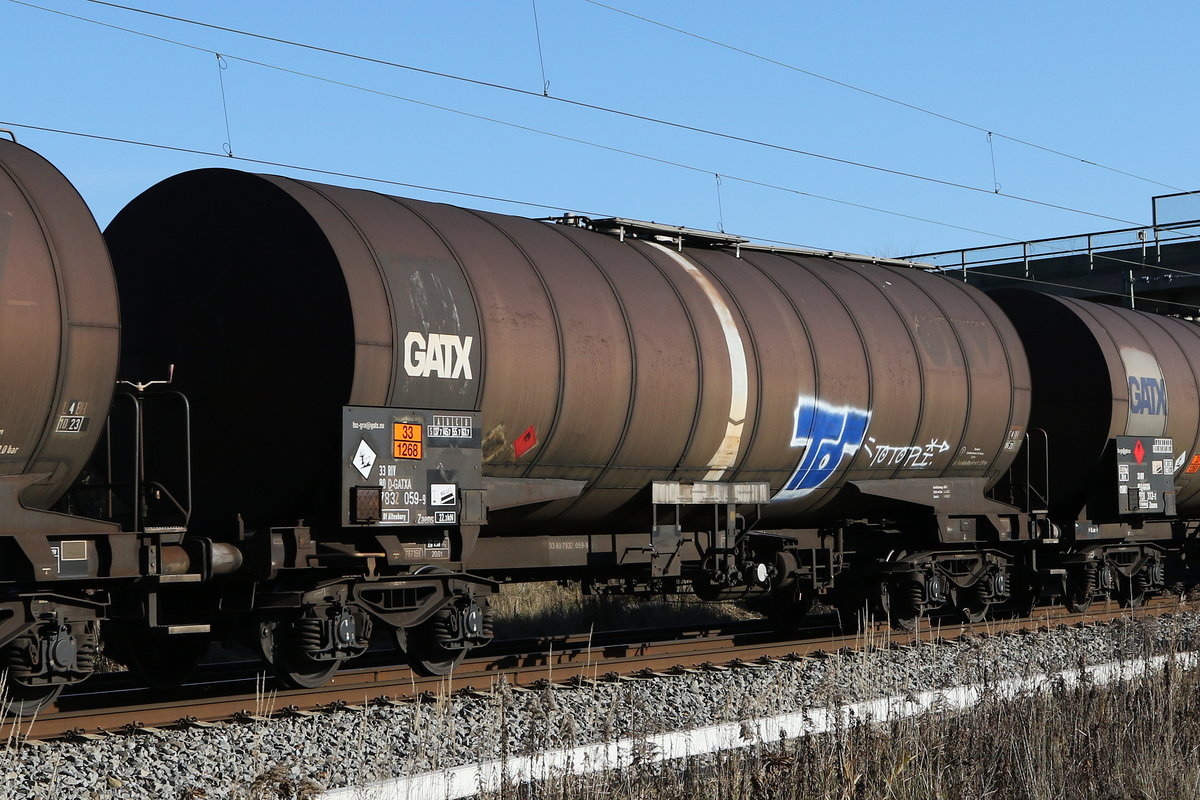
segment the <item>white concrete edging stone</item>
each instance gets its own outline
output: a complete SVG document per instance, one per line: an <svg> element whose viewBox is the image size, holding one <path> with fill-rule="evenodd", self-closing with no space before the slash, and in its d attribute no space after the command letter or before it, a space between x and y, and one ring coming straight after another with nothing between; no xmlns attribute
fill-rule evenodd
<svg viewBox="0 0 1200 800"><path fill-rule="evenodd" d="M383 781L362 786L330 790L319 796L324 800L455 800L497 790L504 784L516 784L570 774L579 775L695 756L828 732L855 722L883 722L916 716L931 710L955 712L976 706L984 696L1003 697L1045 693L1058 686L1069 688L1085 681L1098 686L1162 670L1170 659L1181 669L1194 669L1200 661L1200 653L1190 652L1124 662L1117 662L1032 677L984 684L979 683L854 703L831 709L811 709L770 717L706 726L688 730L547 751L533 756L516 756Z"/></svg>

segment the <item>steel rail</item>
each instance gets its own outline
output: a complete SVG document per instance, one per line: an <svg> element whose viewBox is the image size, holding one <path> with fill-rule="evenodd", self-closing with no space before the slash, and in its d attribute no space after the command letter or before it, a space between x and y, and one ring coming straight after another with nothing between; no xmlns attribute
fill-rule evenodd
<svg viewBox="0 0 1200 800"><path fill-rule="evenodd" d="M0 724L0 736L30 744L56 739L89 739L122 733L156 734L166 727L240 724L284 716L299 716L438 699L457 694L481 696L503 682L519 691L553 687L584 686L594 681L642 680L697 671L751 668L757 664L798 660L823 653L940 642L972 636L1097 624L1137 617L1159 616L1195 608L1194 604L1172 597L1155 598L1136 609L1119 608L1112 602L1079 613L1060 608L1044 608L1027 617L968 623L942 618L922 619L916 630L894 630L876 623L855 634L834 633L833 623L818 624L799 635L767 635L758 624L742 632L728 632L730 625L691 629L693 636L656 641L640 634L623 642L613 638L619 634L569 636L555 639L548 648L483 656L466 661L456 673L445 677L418 677L407 666L381 666L342 670L324 687L299 690L269 690L261 680L257 690L209 697L194 694L171 701L131 703L115 707L61 709L26 720L9 720ZM60 704L69 705L69 695Z"/></svg>

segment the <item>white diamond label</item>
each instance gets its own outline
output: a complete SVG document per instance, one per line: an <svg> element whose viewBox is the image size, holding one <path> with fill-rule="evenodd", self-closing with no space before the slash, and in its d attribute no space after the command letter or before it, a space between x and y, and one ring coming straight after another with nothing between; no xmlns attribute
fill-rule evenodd
<svg viewBox="0 0 1200 800"><path fill-rule="evenodd" d="M352 462L353 466L361 473L364 479L368 479L370 475L371 469L376 459L376 454L363 438L360 443Z"/></svg>

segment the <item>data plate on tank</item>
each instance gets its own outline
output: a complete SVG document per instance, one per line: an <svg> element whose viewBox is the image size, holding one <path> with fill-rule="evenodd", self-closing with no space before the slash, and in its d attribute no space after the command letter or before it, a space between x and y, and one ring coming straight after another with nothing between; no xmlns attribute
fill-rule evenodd
<svg viewBox="0 0 1200 800"><path fill-rule="evenodd" d="M1121 436L1115 438L1118 503L1120 514L1173 514L1174 474L1174 447L1172 438L1145 436Z"/></svg>
<svg viewBox="0 0 1200 800"><path fill-rule="evenodd" d="M475 412L348 406L343 408L342 463L342 524L348 526L370 525L393 526L462 525L464 493L482 490L479 415Z"/></svg>

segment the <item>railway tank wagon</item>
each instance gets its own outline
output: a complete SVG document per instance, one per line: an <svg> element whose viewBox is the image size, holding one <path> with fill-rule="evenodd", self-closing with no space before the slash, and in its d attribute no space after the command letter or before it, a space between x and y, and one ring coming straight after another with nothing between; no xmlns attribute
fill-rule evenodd
<svg viewBox="0 0 1200 800"><path fill-rule="evenodd" d="M1059 590L1070 606L1085 607L1098 597L1111 596L1135 605L1146 593L1161 590L1167 581L1168 551L1194 539L1194 521L1200 514L1200 330L1194 322L1025 290L1003 290L992 294L1016 327L1027 348L1034 388L1030 425L1030 452L1018 464L1033 495L1017 502L1038 513L1038 538L1069 547L1056 566L1064 584Z"/></svg>
<svg viewBox="0 0 1200 800"><path fill-rule="evenodd" d="M169 178L130 203L105 231L119 279L125 332L121 369L131 375L160 374L173 363L175 384L193 404L193 530L265 556L269 564L242 610L259 618L265 655L294 680L318 682L361 647L371 626L389 627L427 669L445 668L486 634L485 599L495 578L585 577L594 587L663 590L687 584L707 598L768 591L798 601L835 586L837 575L856 559L872 566L876 591L900 585L934 605L959 589L977 606L1006 598L1010 557L980 544L1024 538L1013 508L983 499L1016 457L1028 416L1029 376L1021 341L994 304L973 288L903 265L749 247L733 237L618 219L536 221L289 179L224 170L202 170ZM238 608L227 586L210 607Z"/></svg>
<svg viewBox="0 0 1200 800"><path fill-rule="evenodd" d="M34 710L57 695L66 684L83 680L94 670L100 620L105 616L112 586L139 575L137 538L122 536L118 525L46 511L64 494L84 468L102 434L111 401L119 351L118 303L112 269L96 222L75 189L60 172L34 152L6 139L0 139L0 553L0 663L8 673L6 700L15 714Z"/></svg>

